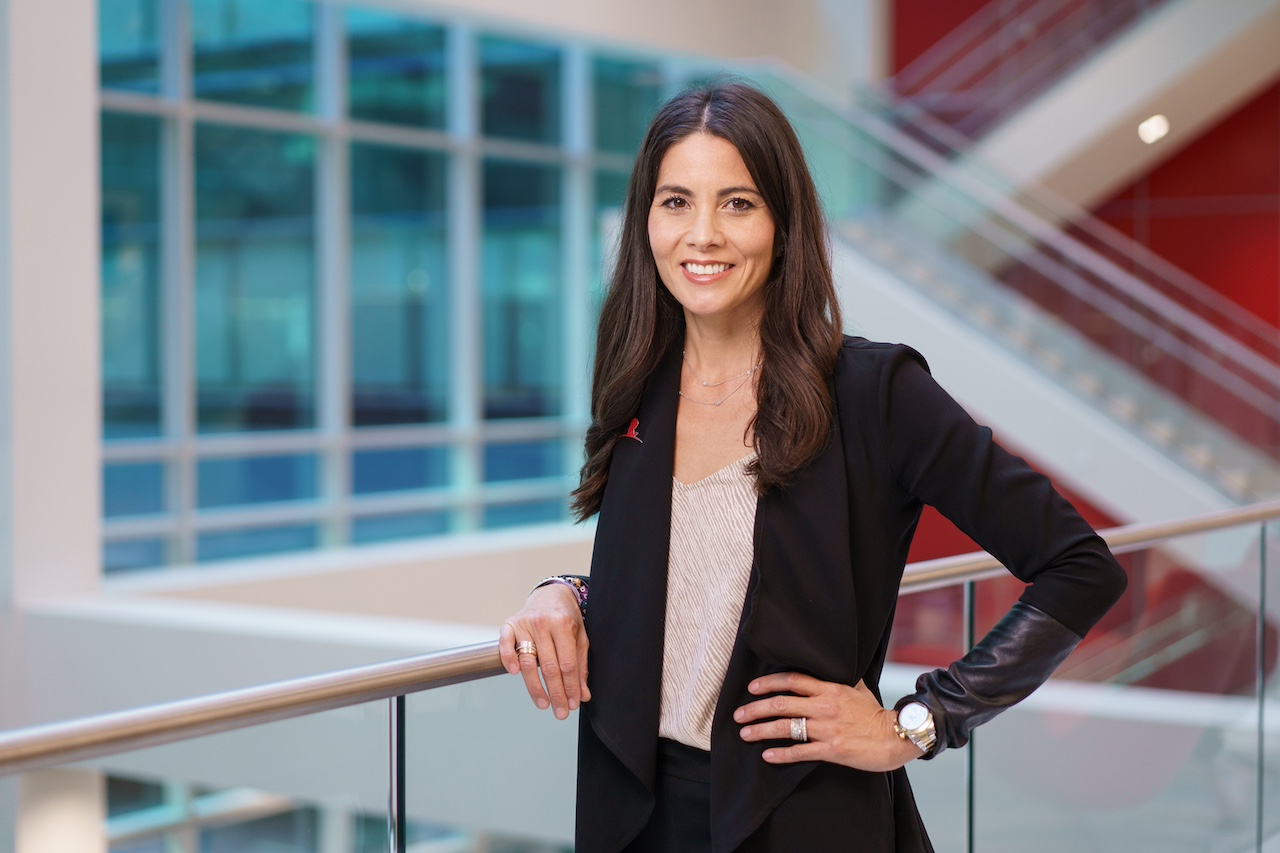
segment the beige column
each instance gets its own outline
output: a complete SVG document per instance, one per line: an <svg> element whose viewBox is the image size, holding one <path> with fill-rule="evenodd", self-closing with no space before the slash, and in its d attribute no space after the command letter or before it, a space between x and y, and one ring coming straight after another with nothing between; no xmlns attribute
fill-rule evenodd
<svg viewBox="0 0 1280 853"><path fill-rule="evenodd" d="M92 0L0 0L0 728L22 723L21 605L34 599L93 592L99 578L99 269L96 3ZM0 781L0 853L92 853L105 850L101 780L96 773L56 770Z"/></svg>
<svg viewBox="0 0 1280 853"><path fill-rule="evenodd" d="M105 814L104 788L101 775L92 771L57 769L26 774L19 779L13 853L107 853L107 844L104 828Z"/></svg>

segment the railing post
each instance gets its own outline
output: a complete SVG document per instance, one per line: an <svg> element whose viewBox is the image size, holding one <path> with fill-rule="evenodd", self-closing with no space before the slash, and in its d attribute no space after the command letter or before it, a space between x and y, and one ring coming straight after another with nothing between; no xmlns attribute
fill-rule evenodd
<svg viewBox="0 0 1280 853"><path fill-rule="evenodd" d="M965 847L966 853L975 853L975 806L976 802L975 785L975 765L976 731L970 734L970 741L964 753L966 785ZM964 586L964 609L965 653L971 650L976 643L975 630L976 600L976 581L969 581Z"/></svg>
<svg viewBox="0 0 1280 853"><path fill-rule="evenodd" d="M1258 704L1257 727L1255 812L1256 828L1256 850L1261 853L1266 837L1265 809L1267 776L1266 771L1266 711L1267 701L1266 682L1268 661L1267 656L1266 630L1267 604L1268 548L1269 522L1263 521L1260 526L1259 545L1259 591L1256 616L1256 666L1255 689Z"/></svg>
<svg viewBox="0 0 1280 853"><path fill-rule="evenodd" d="M388 827L390 844L389 848L392 853L406 853L405 774L406 767L405 754L405 716L406 698L403 694L390 698L390 771Z"/></svg>

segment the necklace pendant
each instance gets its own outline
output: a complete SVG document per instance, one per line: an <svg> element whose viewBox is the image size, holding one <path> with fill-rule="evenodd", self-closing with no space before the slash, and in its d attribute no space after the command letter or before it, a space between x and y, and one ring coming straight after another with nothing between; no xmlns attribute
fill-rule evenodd
<svg viewBox="0 0 1280 853"><path fill-rule="evenodd" d="M701 380L701 385L704 387L708 387L709 385L708 381L703 380L702 382Z"/></svg>

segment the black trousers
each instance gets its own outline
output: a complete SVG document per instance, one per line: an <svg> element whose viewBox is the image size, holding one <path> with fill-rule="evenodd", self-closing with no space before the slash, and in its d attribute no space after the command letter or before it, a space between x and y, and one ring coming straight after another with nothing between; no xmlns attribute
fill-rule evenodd
<svg viewBox="0 0 1280 853"><path fill-rule="evenodd" d="M625 849L625 853L710 853L710 753L667 739L659 739L658 768L655 808L648 823L639 836Z"/></svg>

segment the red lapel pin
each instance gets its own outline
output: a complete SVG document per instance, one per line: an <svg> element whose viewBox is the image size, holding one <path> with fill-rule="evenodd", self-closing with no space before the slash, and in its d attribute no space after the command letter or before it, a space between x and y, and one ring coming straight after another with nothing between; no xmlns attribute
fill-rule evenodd
<svg viewBox="0 0 1280 853"><path fill-rule="evenodd" d="M643 440L638 436L637 431L639 424L638 418L633 418L627 432L621 437L633 439L642 444Z"/></svg>

